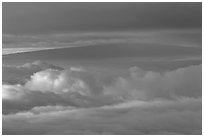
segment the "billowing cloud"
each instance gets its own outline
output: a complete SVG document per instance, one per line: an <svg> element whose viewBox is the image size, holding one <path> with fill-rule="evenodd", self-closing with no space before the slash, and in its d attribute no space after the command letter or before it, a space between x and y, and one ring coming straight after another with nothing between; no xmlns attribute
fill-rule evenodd
<svg viewBox="0 0 204 137"><path fill-rule="evenodd" d="M172 71L163 73L159 73L150 71L145 71L137 67L134 67L130 68L130 73L129 77L124 78L122 77L118 78L117 82L113 85L106 88L106 91L108 95L109 93L118 95L121 94L124 98L133 99L137 99L148 100L158 98L167 98L188 97L197 97L201 96L202 90L202 77L201 73L202 71L202 67L203 66L200 65L196 66L191 66L186 68L182 68Z"/></svg>
<svg viewBox="0 0 204 137"><path fill-rule="evenodd" d="M48 70L43 71L35 73L32 77L31 75L31 80L26 83L25 86L26 87L30 90L45 92L53 92L57 94L68 92L77 92L81 94L81 95L88 94L89 91L87 85L81 79L74 77L70 75L71 72L69 71L61 72L57 70L48 69Z"/></svg>
<svg viewBox="0 0 204 137"><path fill-rule="evenodd" d="M25 83L28 78L29 80L29 78L33 73L50 68L60 70L62 70L62 68L57 66L40 61L36 61L32 63L27 63L23 65L18 66L4 65L3 63L2 68L2 81L6 83L16 84L17 83Z"/></svg>
<svg viewBox="0 0 204 137"><path fill-rule="evenodd" d="M64 106L89 107L99 106L111 104L117 102L118 99L110 95L106 96L103 92L103 87L106 83L107 77L102 76L100 73L87 71L82 68L74 67L70 67L72 68L64 70L54 69L48 69L40 71L33 73L27 81L22 84L4 84L2 88L3 98L3 114L14 113L19 111L23 111L31 109L36 106L56 105L58 104Z"/></svg>
<svg viewBox="0 0 204 137"><path fill-rule="evenodd" d="M202 68L201 65L184 68L182 68L170 72L162 73L164 74L150 71L146 71L141 69L137 67L133 67L129 69L129 76L123 77L115 77L116 81L111 84L106 83L107 78L102 77L101 75L97 75L97 73L84 70L81 68L72 67L66 70L48 69L34 73L26 83L22 86L20 85L12 87L10 84L11 89L15 89L18 87L17 92L21 86L25 90L35 92L47 93L48 92L56 94L66 94L77 93L82 96L104 95L108 95L115 96L126 99L139 99L146 100L158 98L166 98L189 97L197 97L201 96L201 77L200 73ZM31 64L24 65L18 69L27 68L33 72L36 68L35 67L35 63ZM48 67L45 65L44 69Z"/></svg>
<svg viewBox="0 0 204 137"><path fill-rule="evenodd" d="M49 65L43 68L40 64L42 70L33 69L33 65L29 64L16 68L31 70L33 72L24 83L18 81L14 84L8 83L4 83L2 87L3 103L2 101L3 111L3 133L6 134L201 134L201 112L202 78L201 74L202 70L202 65L192 66L162 73L144 70L137 67L130 67L127 75L121 74L114 76L102 72L89 70L81 67L73 67L63 70ZM21 127L15 128L21 123ZM32 70L38 70L35 72Z"/></svg>

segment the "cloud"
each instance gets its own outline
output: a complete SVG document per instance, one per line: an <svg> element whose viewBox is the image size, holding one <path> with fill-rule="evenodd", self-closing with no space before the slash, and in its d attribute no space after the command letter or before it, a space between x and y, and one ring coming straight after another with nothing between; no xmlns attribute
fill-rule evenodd
<svg viewBox="0 0 204 137"><path fill-rule="evenodd" d="M32 63L27 63L23 65L19 66L4 65L3 63L2 68L2 81L6 83L14 84L25 83L33 73L50 68L60 70L62 70L62 68L57 66L40 61L36 61Z"/></svg>
<svg viewBox="0 0 204 137"><path fill-rule="evenodd" d="M141 45L145 46L150 44L152 49L152 45L156 49L158 45L166 46L166 47L170 46L187 47L201 48L202 44L202 34L201 29L160 29L162 30L146 31L120 31L114 32L116 31L96 32L83 32L61 33L46 34L24 35L14 35L3 34L3 51L2 49L4 55L9 54L25 52L30 51L34 51L50 49L66 48L75 47L91 46L120 45Z"/></svg>
<svg viewBox="0 0 204 137"><path fill-rule="evenodd" d="M23 107L19 110L25 109L26 110L30 109L35 106L43 105L43 106L51 104L54 105L58 104L71 106L86 107L100 106L117 103L125 101L134 100L151 100L163 98L166 99L178 99L181 97L192 97L196 98L201 96L202 91L201 78L202 78L200 74L202 72L201 65L196 66L192 66L164 73L159 73L150 71L146 71L141 69L137 67L133 67L129 69L129 75L124 77L116 76L110 76L107 74L96 72L86 70L82 68L72 67L69 69L64 70L48 69L37 72L30 76L30 78L23 85L17 84L14 85L6 84L3 85L3 109L9 107L15 109L19 107L11 100L18 100L21 105L19 106L26 106L28 107ZM35 100L36 96L39 98ZM30 64L27 65L30 67Z"/></svg>
<svg viewBox="0 0 204 137"><path fill-rule="evenodd" d="M19 73L19 70L30 70L32 73L24 83L17 81L13 84L7 82L2 85L2 92L3 98L2 102L3 114L3 134L201 134L202 96L202 65L192 66L162 73L144 70L135 66L130 68L125 74L110 75L104 71L90 69L86 69L81 67L72 67L65 69L59 69L51 65L37 62L21 66L14 67L13 72ZM22 73L22 77L26 74ZM16 125L21 125L20 127Z"/></svg>
<svg viewBox="0 0 204 137"><path fill-rule="evenodd" d="M39 48L6 48L2 49L2 55L11 54L19 53L28 52L37 51L41 50L54 49L58 47L41 47Z"/></svg>
<svg viewBox="0 0 204 137"><path fill-rule="evenodd" d="M75 107L81 106L85 106L86 105L84 100L77 100L77 96L80 96L77 94L66 96L56 94L51 92L47 93L43 93L38 91L31 91L21 86L13 85L3 85L2 92L3 97L2 102L2 108L3 114L9 114L16 113L22 111L27 111L37 106L46 106L48 105L53 106L57 105L66 106L77 106Z"/></svg>
<svg viewBox="0 0 204 137"><path fill-rule="evenodd" d="M120 77L115 84L106 88L105 90L107 94L112 93L110 94L120 95L125 98L130 99L151 100L151 99L160 98L167 98L165 99L184 97L200 97L202 94L202 78L201 71L202 73L202 68L201 64L196 66L192 66L184 68L181 68L173 71L161 73L154 72L150 71L146 71L141 69L137 67L134 67L130 68L130 72L129 77L123 78L125 77Z"/></svg>
<svg viewBox="0 0 204 137"><path fill-rule="evenodd" d="M37 72L30 76L30 78L23 84L3 84L2 90L3 98L3 114L14 113L21 111L29 110L36 106L57 105L67 106L84 107L89 107L106 105L115 103L119 101L117 98L110 95L106 96L102 91L104 86L108 82L105 82L108 78L101 74L96 72L87 71L80 67L72 67L69 69L64 70L50 69L43 70ZM30 66L30 64L27 65Z"/></svg>
<svg viewBox="0 0 204 137"><path fill-rule="evenodd" d="M53 92L57 94L69 92L77 92L83 95L89 94L88 86L80 79L77 78L70 75L70 71L68 71L62 72L58 70L49 69L44 71L38 72L31 76L31 80L26 83L25 86L27 88L30 90L45 92Z"/></svg>
<svg viewBox="0 0 204 137"><path fill-rule="evenodd" d="M81 108L81 109L61 107L57 106L50 106L35 108L28 112L20 113L9 115L3 115L3 134L201 134L202 123L201 119L202 115L201 107L202 108L201 102L202 102L201 98L196 99L194 98L184 98L179 101L169 101L163 100L139 102L135 101L127 104L125 103L113 106L92 108ZM22 126L16 126L20 124Z"/></svg>
<svg viewBox="0 0 204 137"><path fill-rule="evenodd" d="M8 100L12 99L16 99L21 97L24 92L24 89L20 86L22 85L17 84L19 85L2 85L2 98L4 99L8 99Z"/></svg>

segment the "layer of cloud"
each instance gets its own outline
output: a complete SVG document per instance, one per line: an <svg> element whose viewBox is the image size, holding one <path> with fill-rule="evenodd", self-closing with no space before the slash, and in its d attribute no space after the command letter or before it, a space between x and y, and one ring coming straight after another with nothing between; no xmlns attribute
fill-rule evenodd
<svg viewBox="0 0 204 137"><path fill-rule="evenodd" d="M12 71L25 77L24 73L19 74L19 70L26 72L30 72L29 76L26 81L18 80L14 83L5 82L2 88L3 102L2 100L3 112L3 133L6 134L201 134L201 108L202 102L201 98L202 94L202 65L192 66L167 72L160 73L151 71L147 71L137 67L132 67L128 70L128 74L125 76L120 75L116 76L112 76L103 72L88 70L81 67L73 67L64 70L57 67L40 62L37 62L17 67ZM23 126L16 128L16 126L20 124ZM7 77L8 73L3 76Z"/></svg>
<svg viewBox="0 0 204 137"><path fill-rule="evenodd" d="M119 105L103 107L92 108L84 109L85 108L77 109L68 107L52 106L54 107L49 106L33 108L31 111L23 113L19 113L12 115L3 115L3 134L201 134L202 121L201 119L202 115L201 108L202 108L201 103L202 102L201 98L196 99L194 98L184 98L179 101L169 101L161 100L146 102L140 101L136 101L129 103L124 103Z"/></svg>
<svg viewBox="0 0 204 137"><path fill-rule="evenodd" d="M3 109L10 108L16 109L20 106L22 111L23 107L25 110L30 109L35 106L43 105L43 106L52 104L53 105L59 104L64 105L70 105L82 107L102 106L104 105L117 103L122 101L137 100L151 100L163 98L168 99L178 99L181 97L192 97L196 98L201 96L202 86L202 77L200 74L202 71L202 65L192 66L186 68L182 68L170 72L160 73L150 71L146 71L141 69L137 67L133 67L129 69L129 75L124 77L116 76L114 77L101 73L89 71L81 68L72 67L69 69L64 70L54 69L47 69L33 73L27 81L22 85L19 84L21 81L17 84L12 85L10 84L3 84ZM32 67L29 63L28 65L32 71ZM17 105L15 105L19 103L23 105ZM36 99L34 98L39 97Z"/></svg>
<svg viewBox="0 0 204 137"><path fill-rule="evenodd" d="M48 49L57 48L76 47L87 46L99 46L115 44L125 44L140 45L142 42L144 46L145 45L151 44L167 46L174 46L193 47L200 48L202 44L202 37L200 29L182 29L178 30L172 29L164 29L166 30L148 31L135 31L103 32L97 32L65 33L61 33L42 35L9 35L3 34L3 54L9 54L21 52L41 50Z"/></svg>

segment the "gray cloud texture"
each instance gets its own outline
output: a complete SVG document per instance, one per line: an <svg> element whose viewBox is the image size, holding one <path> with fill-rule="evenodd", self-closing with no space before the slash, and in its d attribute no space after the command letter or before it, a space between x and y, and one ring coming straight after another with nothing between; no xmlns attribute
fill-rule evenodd
<svg viewBox="0 0 204 137"><path fill-rule="evenodd" d="M58 33L42 35L13 35L3 34L3 54L14 53L24 51L40 50L52 48L80 47L83 46L93 46L116 45L139 45L143 44L143 46L150 44L157 45L170 46L171 42L171 46L194 47L200 48L202 44L201 29L162 29L164 30L150 31L152 30L144 31L127 31L109 32L111 31L103 32L90 32L62 33Z"/></svg>
<svg viewBox="0 0 204 137"><path fill-rule="evenodd" d="M2 65L2 132L7 135L26 134L107 134L184 134L202 134L202 55L202 2L168 3L144 3L140 2L128 3L17 3L8 3L4 2L2 6L2 30L3 36L2 40L3 54L9 54L3 56L3 63L10 64L24 63L25 61L33 62L18 66ZM64 68L40 61L33 60L42 60L63 66ZM19 54L10 54L26 51L33 51Z"/></svg>
<svg viewBox="0 0 204 137"><path fill-rule="evenodd" d="M58 69L61 70L62 68L56 66L40 61L36 61L32 63L27 63L23 65L18 66L4 65L3 63L2 68L2 81L5 82L13 84L18 84L21 80L21 82L25 82L33 73L50 68L54 69Z"/></svg>
<svg viewBox="0 0 204 137"><path fill-rule="evenodd" d="M139 102L136 101L128 104L124 104L120 105L105 107L83 109L65 108L56 106L50 107L43 107L35 108L28 112L20 113L9 115L3 115L3 134L201 134L202 117L201 106L201 99L189 98L185 98L178 101L161 101ZM36 112L40 112L37 115Z"/></svg>
<svg viewBox="0 0 204 137"><path fill-rule="evenodd" d="M202 78L201 74L202 70L202 65L192 66L162 73L147 71L137 67L131 67L128 71L128 75L118 76L113 77L107 74L92 71L81 68L73 67L64 70L51 67L46 67L51 65L47 64L45 68L36 72L34 71L24 83L9 84L5 79L2 89L3 101L3 134L201 134L201 114ZM32 64L45 64L37 62L28 64L29 67L28 72L37 66ZM24 65L19 68L26 70ZM8 72L4 77L9 74ZM16 73L18 74L18 68ZM107 82L108 78L110 82ZM22 126L16 126L20 124Z"/></svg>

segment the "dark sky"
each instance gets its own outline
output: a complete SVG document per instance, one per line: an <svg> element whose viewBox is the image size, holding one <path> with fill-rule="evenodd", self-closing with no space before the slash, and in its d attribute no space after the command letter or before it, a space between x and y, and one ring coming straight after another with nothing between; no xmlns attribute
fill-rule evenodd
<svg viewBox="0 0 204 137"><path fill-rule="evenodd" d="M160 29L183 28L201 28L202 24L202 3L3 3L3 9L2 7L3 15L2 19L3 21L3 34L38 34L57 33L61 32L86 31L109 31L132 30Z"/></svg>

